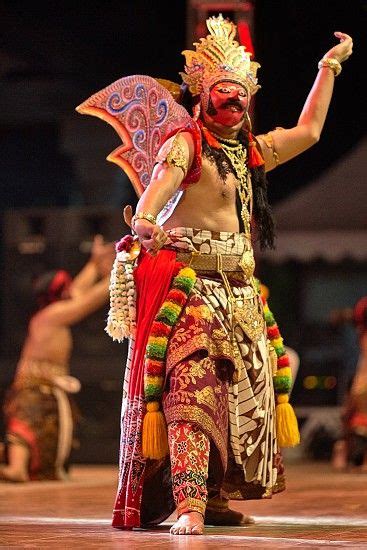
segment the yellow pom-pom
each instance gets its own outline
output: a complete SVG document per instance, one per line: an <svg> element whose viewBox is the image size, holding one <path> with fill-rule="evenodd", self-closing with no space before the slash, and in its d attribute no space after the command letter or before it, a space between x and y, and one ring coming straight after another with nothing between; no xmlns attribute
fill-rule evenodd
<svg viewBox="0 0 367 550"><path fill-rule="evenodd" d="M163 377L159 376L151 375L145 375L144 378L144 385L152 385L160 387L163 387L163 381L164 381ZM153 408L149 408L150 405L156 402L152 402L147 404L147 411L152 412L156 411L154 410L159 410L159 405L157 409Z"/></svg>
<svg viewBox="0 0 367 550"><path fill-rule="evenodd" d="M281 346L283 343L283 339L282 337L278 337L278 338L271 340L271 342L274 347Z"/></svg>
<svg viewBox="0 0 367 550"><path fill-rule="evenodd" d="M276 373L276 376L282 376L291 377L292 375L291 368L289 367L282 367L278 369Z"/></svg>
<svg viewBox="0 0 367 550"><path fill-rule="evenodd" d="M148 345L151 344L153 345L166 346L168 341L166 337L154 336L149 336L148 341Z"/></svg>
<svg viewBox="0 0 367 550"><path fill-rule="evenodd" d="M162 309L164 308L168 308L171 312L177 314L175 315L179 315L181 312L181 306L171 301L166 301L161 305Z"/></svg>
<svg viewBox="0 0 367 550"><path fill-rule="evenodd" d="M169 452L167 430L165 418L162 411L159 410L159 402L149 402L147 405L147 411L144 417L142 432L142 452L144 457L146 458L158 460L164 458Z"/></svg>
<svg viewBox="0 0 367 550"><path fill-rule="evenodd" d="M196 274L194 270L193 269L189 267L185 267L179 271L178 276L187 277L193 279L197 278L196 277Z"/></svg>

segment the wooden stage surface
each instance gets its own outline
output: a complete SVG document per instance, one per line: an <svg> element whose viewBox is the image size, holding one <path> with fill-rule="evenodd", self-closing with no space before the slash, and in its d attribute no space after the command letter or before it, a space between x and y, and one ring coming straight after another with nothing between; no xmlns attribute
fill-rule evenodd
<svg viewBox="0 0 367 550"><path fill-rule="evenodd" d="M100 549L193 549L248 548L267 549L300 548L315 549L334 548L367 549L367 473L336 473L325 463L294 463L287 466L288 490L284 493L266 501L233 502L232 507L254 516L257 524L242 528L208 527L204 536L170 536L169 530L173 517L154 531L121 531L111 528L110 519L115 493L117 471L114 466L75 466L71 472L71 480L67 482L36 482L19 485L10 485L0 481L0 548L57 548L67 550L71 548Z"/></svg>

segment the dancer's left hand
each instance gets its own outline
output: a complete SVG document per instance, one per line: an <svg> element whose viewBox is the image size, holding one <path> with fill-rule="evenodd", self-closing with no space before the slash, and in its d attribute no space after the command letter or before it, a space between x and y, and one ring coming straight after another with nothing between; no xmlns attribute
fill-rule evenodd
<svg viewBox="0 0 367 550"><path fill-rule="evenodd" d="M347 34L338 31L334 32L334 36L339 39L339 43L328 51L324 56L326 58L335 58L341 63L349 58L352 53L353 49L353 41L351 37Z"/></svg>

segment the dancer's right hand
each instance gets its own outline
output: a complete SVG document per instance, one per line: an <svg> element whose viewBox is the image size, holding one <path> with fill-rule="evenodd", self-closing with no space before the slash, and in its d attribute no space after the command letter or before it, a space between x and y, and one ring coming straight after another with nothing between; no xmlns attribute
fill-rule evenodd
<svg viewBox="0 0 367 550"><path fill-rule="evenodd" d="M158 250L163 247L168 238L167 234L165 232L162 227L156 224L154 225L148 221L143 219L136 219L134 225L134 230L138 237L140 242L149 253L153 256L157 254Z"/></svg>

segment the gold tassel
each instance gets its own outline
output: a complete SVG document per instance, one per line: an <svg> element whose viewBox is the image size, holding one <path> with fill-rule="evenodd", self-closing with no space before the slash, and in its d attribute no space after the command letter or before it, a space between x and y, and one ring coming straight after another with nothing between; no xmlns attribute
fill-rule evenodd
<svg viewBox="0 0 367 550"><path fill-rule="evenodd" d="M147 410L143 420L142 439L142 453L145 458L154 459L158 460L164 458L169 452L167 430L165 418L163 412L159 410L159 402L147 402Z"/></svg>
<svg viewBox="0 0 367 550"><path fill-rule="evenodd" d="M297 419L293 409L289 402L289 398L287 394L281 394L277 396L276 417L276 428L278 443L280 447L294 447L300 443L300 436Z"/></svg>

